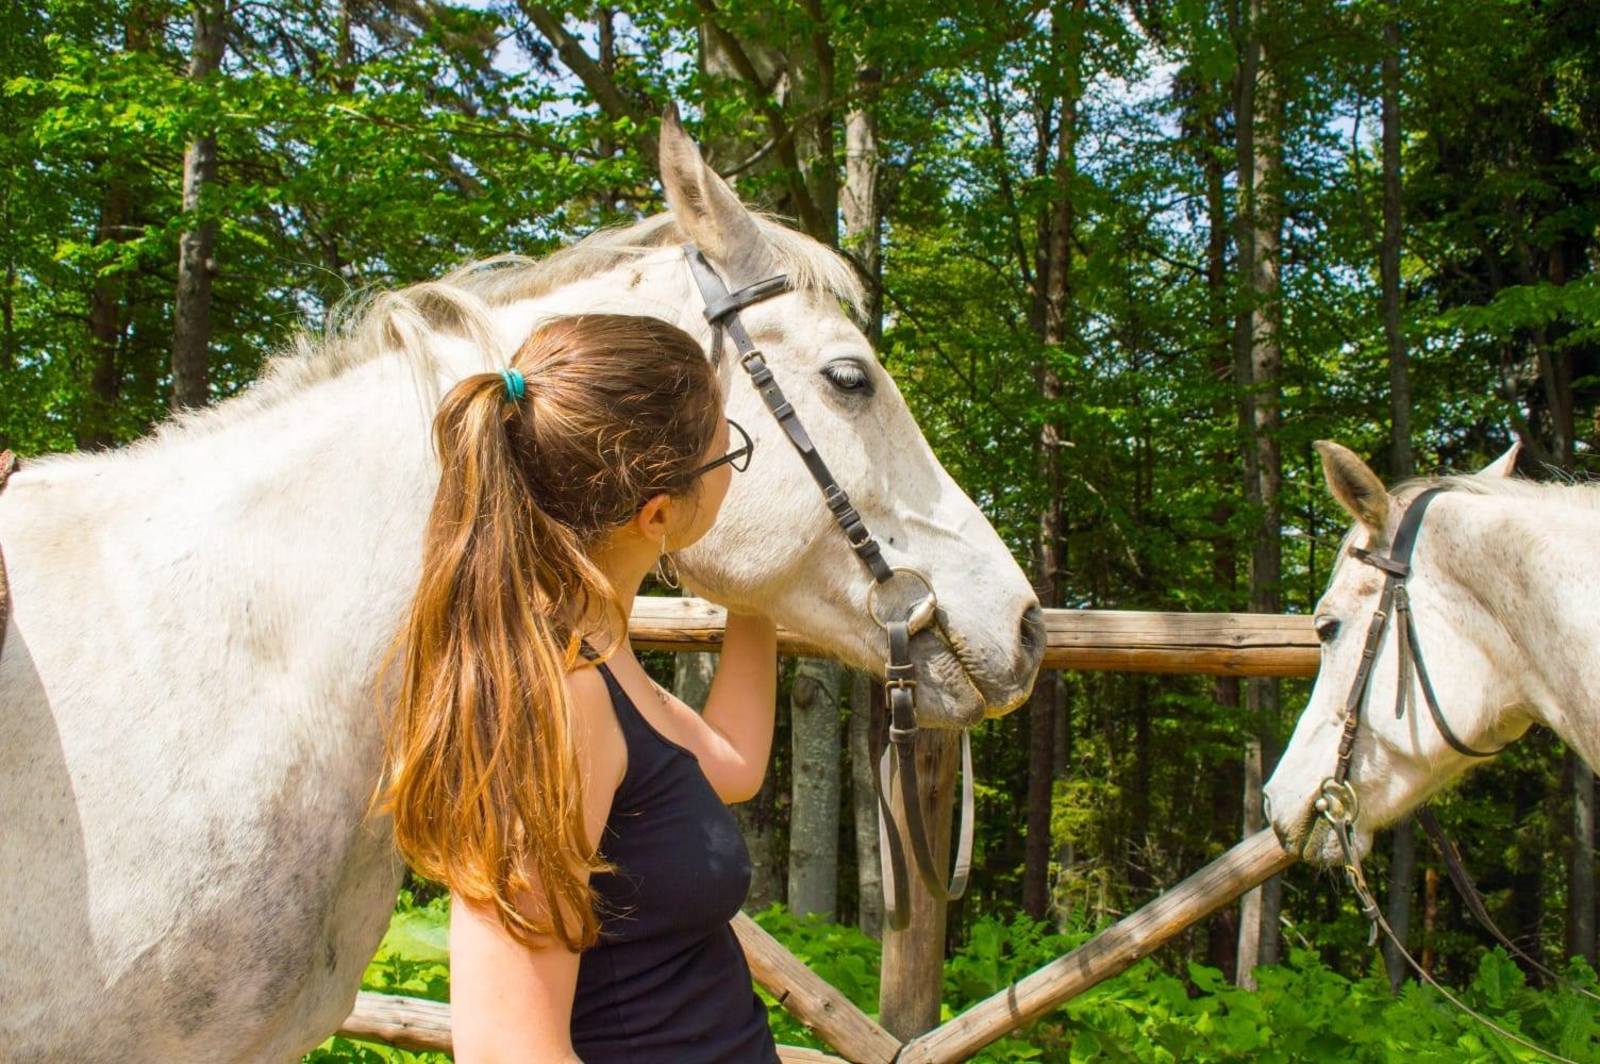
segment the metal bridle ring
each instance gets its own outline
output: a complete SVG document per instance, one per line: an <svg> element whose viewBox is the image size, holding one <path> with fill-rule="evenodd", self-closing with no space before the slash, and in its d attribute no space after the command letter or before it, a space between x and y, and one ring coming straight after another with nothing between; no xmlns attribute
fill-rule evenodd
<svg viewBox="0 0 1600 1064"><path fill-rule="evenodd" d="M916 578L926 589L927 595L912 605L907 612L908 620L918 618L921 622L911 624L913 633L926 625L927 621L931 619L933 609L937 607L937 596L929 578L919 571L910 567L899 566L890 568L893 574L904 574ZM877 607L877 597L881 588L887 585L887 582L871 584L867 600L867 610L872 619L882 628L887 628L890 622L878 614Z"/></svg>

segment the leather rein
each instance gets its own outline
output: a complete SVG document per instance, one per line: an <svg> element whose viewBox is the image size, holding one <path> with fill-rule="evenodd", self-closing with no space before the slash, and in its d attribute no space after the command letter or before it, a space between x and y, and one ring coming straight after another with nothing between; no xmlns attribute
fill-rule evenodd
<svg viewBox="0 0 1600 1064"><path fill-rule="evenodd" d="M1467 758L1491 758L1505 749L1504 745L1485 752L1468 745L1450 727L1441 709L1422 656L1405 580L1411 575L1411 557L1428 506L1445 490L1434 486L1418 494L1406 509L1387 555L1351 546L1351 556L1384 572L1385 578L1378 605L1367 629L1361 661L1345 704L1345 716L1334 774L1323 781L1314 807L1316 814L1329 825L1342 851L1346 878L1370 926L1368 945L1374 944L1380 929L1418 976L1463 1011L1504 1038L1568 1064L1576 1063L1533 1043L1475 1011L1437 982L1415 959L1389 925L1369 885L1354 847L1353 829L1359 813L1359 797L1349 779L1353 750L1378 651L1392 618L1396 630L1398 670L1394 717L1403 718L1408 702L1414 702L1413 685L1419 687L1434 725L1450 747ZM1561 982L1569 982L1530 958L1504 935L1489 917L1482 898L1460 860L1459 853L1426 806L1415 814L1446 863L1453 884L1475 917L1513 952ZM1595 997L1581 987L1571 986L1576 992ZM1307 832L1307 843L1315 832Z"/></svg>
<svg viewBox="0 0 1600 1064"><path fill-rule="evenodd" d="M919 729L915 717L916 682L910 652L910 638L937 621L937 596L928 577L915 568L888 565L879 545L828 468L738 316L741 309L793 289L786 275L775 275L730 292L704 255L693 244L683 247L685 258L705 305L704 316L712 328L711 360L719 364L726 336L732 340L741 365L815 481L838 526L873 580L866 607L874 622L885 630L889 649L884 685L889 717L885 746L874 779L880 813L879 832L887 927L904 931L910 920L909 885L902 834L888 802L898 775L906 825L905 830L920 877L936 901L953 901L964 894L970 872L975 806L970 733L962 730L962 789L959 836L953 874L947 884L935 866L934 851L921 803L915 741ZM924 593L898 617L879 614L878 595L899 576L919 583Z"/></svg>

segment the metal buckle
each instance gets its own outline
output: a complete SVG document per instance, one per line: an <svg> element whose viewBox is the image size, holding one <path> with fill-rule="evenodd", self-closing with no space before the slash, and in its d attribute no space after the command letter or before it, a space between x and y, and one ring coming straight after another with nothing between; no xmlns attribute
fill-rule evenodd
<svg viewBox="0 0 1600 1064"><path fill-rule="evenodd" d="M1346 824L1353 824L1359 816L1359 799L1352 786L1346 781L1340 781L1330 777L1324 780L1319 788L1319 795L1314 805L1316 812L1336 830Z"/></svg>
<svg viewBox="0 0 1600 1064"><path fill-rule="evenodd" d="M914 568L898 566L890 569L892 574L905 574L913 577L921 583L927 592L926 596L907 609L908 627L910 634L915 634L931 620L937 604L936 594L929 578ZM867 607L870 617L881 627L887 629L889 622L878 613L877 606L879 592L889 581L870 585L867 602Z"/></svg>

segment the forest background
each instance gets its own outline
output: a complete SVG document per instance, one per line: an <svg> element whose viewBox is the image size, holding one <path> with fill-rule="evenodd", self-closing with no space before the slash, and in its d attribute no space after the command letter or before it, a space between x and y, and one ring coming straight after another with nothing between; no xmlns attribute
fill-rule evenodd
<svg viewBox="0 0 1600 1064"><path fill-rule="evenodd" d="M1582 477L1600 464L1600 290L1594 270L1600 185L1600 7L1582 0L1177 0L846 4L830 0L691 0L576 7L413 0L55 0L0 9L0 445L26 453L114 446L142 435L172 408L216 401L248 386L267 354L353 291L427 279L464 260L510 251L537 255L596 228L662 209L653 169L656 118L669 100L744 197L853 257L874 293L864 321L941 460L1009 541L1048 607L1310 612L1346 523L1324 492L1312 440L1340 439L1387 477L1476 468L1520 440L1525 476ZM980 812L974 885L948 921L952 948L984 920L1021 914L1084 928L1126 912L1260 826L1256 792L1306 693L1304 684L1103 673L1044 674L1028 707L976 733ZM740 811L757 867L752 906L777 901L876 933L879 913L865 772L867 683L823 661L785 668L778 748L766 789ZM1594 777L1547 733L1536 731L1440 802L1500 923L1535 957L1596 956ZM1290 943L1317 948L1333 971L1364 972L1363 926L1333 878L1298 868L1184 937L1162 963L1201 962L1246 985ZM1394 922L1442 979L1471 979L1486 941L1441 881L1438 858L1404 827L1382 840L1375 865ZM692 700L710 663L686 654L652 662Z"/></svg>

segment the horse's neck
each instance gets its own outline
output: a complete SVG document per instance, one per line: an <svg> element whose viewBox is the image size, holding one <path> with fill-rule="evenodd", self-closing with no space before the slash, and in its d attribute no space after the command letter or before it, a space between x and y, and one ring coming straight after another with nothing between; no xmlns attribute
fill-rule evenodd
<svg viewBox="0 0 1600 1064"><path fill-rule="evenodd" d="M322 680L341 658L352 679L385 641L415 584L421 536L438 473L428 445L430 412L400 358L384 355L260 410L217 411L213 423L138 444L124 452L41 462L14 568L71 580L104 581L117 601L138 604L152 641L180 644L199 633L248 632L239 641L264 661L286 659ZM100 546L87 552L76 549L88 536ZM116 559L104 574L92 567Z"/></svg>
<svg viewBox="0 0 1600 1064"><path fill-rule="evenodd" d="M1593 767L1600 771L1600 511L1577 505L1557 494L1550 498L1486 496L1469 510L1479 529L1453 563L1458 578L1497 620L1519 649L1529 674L1526 683L1537 719L1555 731Z"/></svg>

